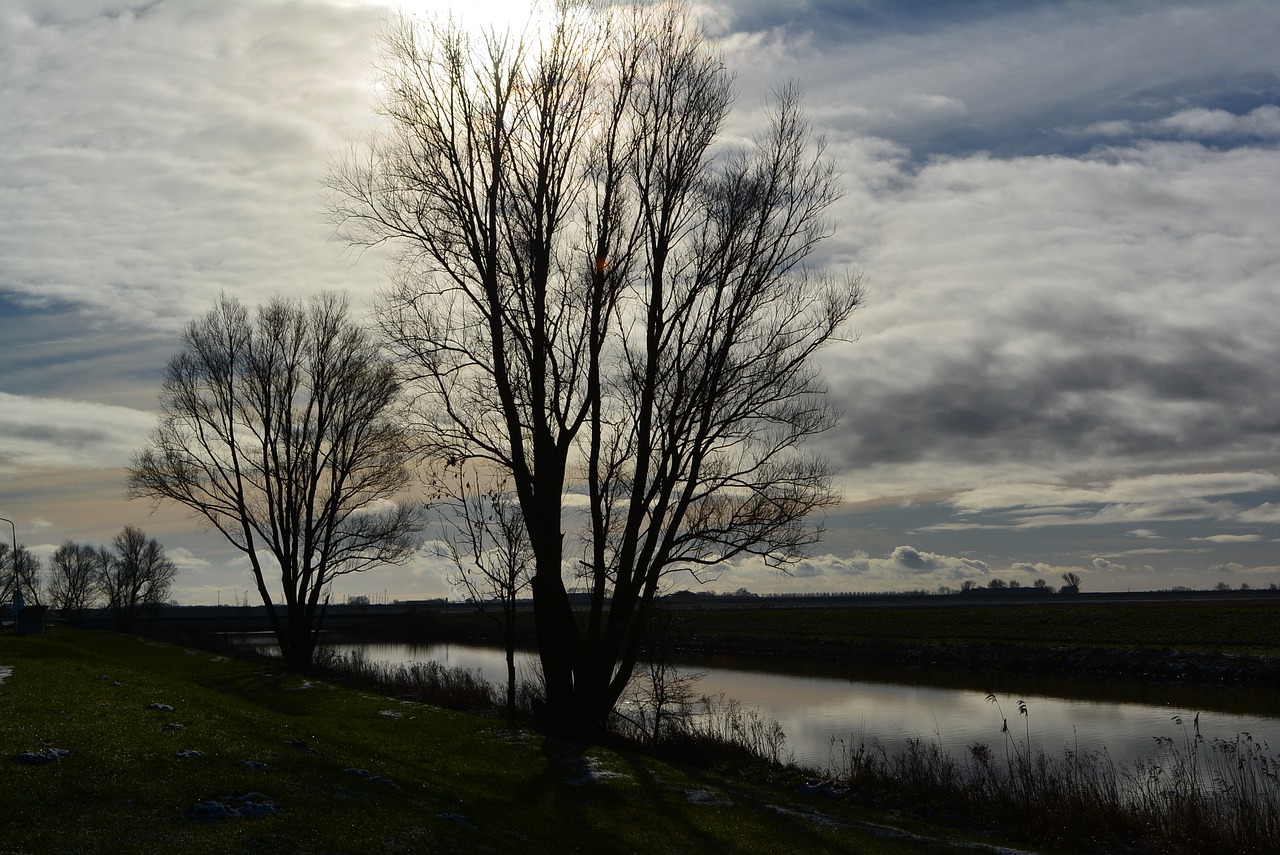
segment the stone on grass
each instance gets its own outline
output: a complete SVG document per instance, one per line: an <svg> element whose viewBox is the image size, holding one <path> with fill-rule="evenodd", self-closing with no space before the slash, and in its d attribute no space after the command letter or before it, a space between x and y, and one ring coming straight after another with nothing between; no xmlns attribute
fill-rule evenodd
<svg viewBox="0 0 1280 855"><path fill-rule="evenodd" d="M842 798L848 794L847 788L829 780L804 782L795 789L799 793L805 795L823 795L834 798Z"/></svg>
<svg viewBox="0 0 1280 855"><path fill-rule="evenodd" d="M233 818L260 818L277 814L282 812L270 798L260 793L251 792L241 795L220 797L196 803L188 812L189 817L198 820L215 820Z"/></svg>
<svg viewBox="0 0 1280 855"><path fill-rule="evenodd" d="M22 752L14 756L14 760L25 765L47 765L56 763L71 753L65 749L51 748L46 748L33 752Z"/></svg>
<svg viewBox="0 0 1280 855"><path fill-rule="evenodd" d="M475 826L464 816L454 813L446 813L438 815L440 818L458 825L469 830L475 830Z"/></svg>
<svg viewBox="0 0 1280 855"><path fill-rule="evenodd" d="M306 740L294 738L285 740L286 744L292 747L310 754L317 755L322 754L318 749L309 746Z"/></svg>
<svg viewBox="0 0 1280 855"><path fill-rule="evenodd" d="M181 759L193 759L205 756L204 752L194 749L187 749L185 750L180 750L176 752L176 756Z"/></svg>
<svg viewBox="0 0 1280 855"><path fill-rule="evenodd" d="M174 712L174 707L167 704L156 702L151 702L146 709L164 712Z"/></svg>

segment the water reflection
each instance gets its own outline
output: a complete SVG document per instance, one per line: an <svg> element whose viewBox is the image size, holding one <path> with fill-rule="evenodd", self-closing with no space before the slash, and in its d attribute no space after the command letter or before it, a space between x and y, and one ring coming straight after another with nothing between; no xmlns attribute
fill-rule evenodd
<svg viewBox="0 0 1280 855"><path fill-rule="evenodd" d="M1084 754L1105 750L1114 762L1130 765L1155 753L1157 737L1172 737L1181 742L1185 732L1172 718L1180 715L1188 729L1197 712L1205 739L1231 739L1244 731L1280 751L1280 692L1263 690L1188 689L1104 681L1073 681L1057 678L1009 677L976 687L972 675L896 668L891 681L884 672L834 663L734 656L691 659L685 669L703 674L696 690L711 695L720 693L781 722L787 736L787 747L804 766L825 767L839 758L839 740L851 745L877 741L893 752L913 737L936 740L953 756L962 756L973 743L986 743L1001 757L1007 737L1060 758L1067 748ZM337 642L327 645L341 652L362 650L371 660L392 663L433 660L479 672L492 683L505 681L505 659L501 649L463 644L417 644L374 642ZM537 666L535 654L520 650L516 658L521 674L534 674ZM1027 716L1018 715L1018 700L1027 702ZM994 691L999 705L986 701L987 691ZM1009 735L1001 734L1004 719L1008 719Z"/></svg>

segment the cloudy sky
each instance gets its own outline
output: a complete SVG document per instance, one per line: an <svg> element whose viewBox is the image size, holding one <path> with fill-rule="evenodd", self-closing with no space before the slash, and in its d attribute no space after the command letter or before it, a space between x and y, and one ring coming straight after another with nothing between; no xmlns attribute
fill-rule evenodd
<svg viewBox="0 0 1280 855"><path fill-rule="evenodd" d="M821 262L865 273L870 303L854 317L858 338L825 354L825 375L846 416L820 446L838 467L847 504L829 513L824 547L787 577L751 565L712 584L718 590L906 590L1001 578L1026 583L1078 571L1089 591L1280 583L1280 142L1280 5L1272 2L948 2L723 0L698 6L739 80L730 133L749 131L771 86L796 79L844 174L846 193ZM371 127L370 65L379 21L395 6L352 0L0 0L0 515L16 520L19 541L45 556L65 539L104 544L128 522L161 539L181 567L174 595L183 603L230 602L251 588L245 562L178 511L124 499L123 467L151 430L159 381L182 327L225 291L247 301L340 288L366 306L386 274L377 254L352 259L324 225L321 180L329 164ZM412 568L375 571L344 581L339 593L411 598L449 594L436 563L425 559ZM468 0L467 9L493 20L524 20L523 3Z"/></svg>

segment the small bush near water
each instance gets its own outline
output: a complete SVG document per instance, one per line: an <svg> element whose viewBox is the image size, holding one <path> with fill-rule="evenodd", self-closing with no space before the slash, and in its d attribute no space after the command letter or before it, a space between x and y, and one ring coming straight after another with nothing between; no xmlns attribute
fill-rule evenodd
<svg viewBox="0 0 1280 855"><path fill-rule="evenodd" d="M613 731L625 739L650 746L687 762L716 766L762 765L774 767L792 766L795 756L786 750L786 735L779 721L762 716L757 709L745 706L739 701L719 693L685 701L667 713L660 727L655 728L652 718L642 709L638 718L617 713L613 722Z"/></svg>

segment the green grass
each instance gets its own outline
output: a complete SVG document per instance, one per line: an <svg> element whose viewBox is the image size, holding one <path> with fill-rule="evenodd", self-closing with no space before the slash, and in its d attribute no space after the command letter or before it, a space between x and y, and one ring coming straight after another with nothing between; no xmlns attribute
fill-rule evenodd
<svg viewBox="0 0 1280 855"><path fill-rule="evenodd" d="M849 803L804 796L758 775L727 774L667 763L645 755L546 739L537 734L510 731L493 719L413 704L282 673L275 669L130 636L57 628L43 637L0 637L0 666L12 667L0 693L0 852L618 852L950 852L949 834L868 813ZM190 809L199 802L251 792L264 794L282 813L261 818L194 819ZM28 767L11 758L18 753L46 748L70 752L58 763ZM192 749L204 756L181 760L176 752ZM147 708L152 702L171 705L172 713ZM606 774L583 783L588 767ZM305 740L310 751L289 745L288 740ZM246 768L243 761L265 764L263 771ZM345 770L367 769L368 778Z"/></svg>

